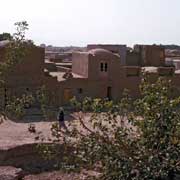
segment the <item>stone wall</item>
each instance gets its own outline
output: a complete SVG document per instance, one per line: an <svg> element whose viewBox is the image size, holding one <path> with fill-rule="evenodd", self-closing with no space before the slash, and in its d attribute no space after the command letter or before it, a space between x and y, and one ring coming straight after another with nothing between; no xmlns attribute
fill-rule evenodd
<svg viewBox="0 0 180 180"><path fill-rule="evenodd" d="M72 72L77 74L80 75L81 75L87 78L88 76L88 68L89 54L87 53L76 52L78 53L73 53L72 58Z"/></svg>

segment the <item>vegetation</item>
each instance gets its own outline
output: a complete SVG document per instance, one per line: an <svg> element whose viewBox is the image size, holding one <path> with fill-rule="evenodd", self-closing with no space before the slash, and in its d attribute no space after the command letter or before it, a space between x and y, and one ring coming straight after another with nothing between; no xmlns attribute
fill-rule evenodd
<svg viewBox="0 0 180 180"><path fill-rule="evenodd" d="M39 102L41 111L45 120L51 120L49 119L54 118L55 114L54 113L51 109L50 106L51 106L50 101L51 103L50 97L52 97L48 91L45 85L43 85L36 93L37 101Z"/></svg>
<svg viewBox="0 0 180 180"><path fill-rule="evenodd" d="M74 121L68 122L68 132L59 128L57 123L53 124L51 128L53 137L52 146L48 146L44 145L39 147L40 152L44 154L47 159L55 157L57 161L56 165L65 170L78 170L83 169L94 170L99 173L95 178L103 180L150 180L163 179L167 178L172 179L175 173L180 172L180 97L173 97L171 82L160 77L155 83L149 83L148 78L145 74L140 87L141 95L139 99L133 101L126 90L120 102L116 103L107 100L86 98L82 102L78 102L74 97L71 102L76 112L76 117L79 121ZM17 32L13 35L10 42L7 47L6 61L0 63L0 77L1 87L6 89L6 77L14 65L22 61L27 52L27 45L32 45L32 41L25 41L25 33L28 28L27 22L20 22L15 24ZM18 114L18 117L24 113L23 109L28 104L33 102L33 96L30 94L18 98L9 96L5 109L1 110L1 115L14 114ZM37 95L42 106L41 107L47 119L47 97L44 87ZM29 131L35 134L36 130L34 125L29 125ZM57 148L58 143L62 144L62 148Z"/></svg>
<svg viewBox="0 0 180 180"><path fill-rule="evenodd" d="M9 33L4 33L0 34L0 41L9 40L13 39L12 38L11 34Z"/></svg>
<svg viewBox="0 0 180 180"><path fill-rule="evenodd" d="M14 66L15 65L21 62L25 56L27 52L27 46L28 44L31 45L29 42L30 41L26 41L25 36L26 30L28 30L28 25L26 21L21 22L15 23L16 29L17 32L13 34L12 38L6 46L5 56L4 59L5 59L0 65L0 76L3 81L5 81L5 76L11 71Z"/></svg>
<svg viewBox="0 0 180 180"><path fill-rule="evenodd" d="M25 115L25 112L26 108L30 108L29 107L35 100L35 99L32 94L27 94L29 95L24 94L20 97L16 97L16 96L9 97L9 98L6 105L5 110L5 112L6 116L11 117L13 120L14 118L19 119L23 117L21 116Z"/></svg>
<svg viewBox="0 0 180 180"><path fill-rule="evenodd" d="M47 107L48 97L46 89L44 86L35 93L33 95L33 93L29 91L17 96L12 95L8 88L7 87L7 82L8 76L13 76L13 73L16 65L22 63L25 59L29 52L29 48L33 46L34 46L33 41L29 40L26 39L26 32L29 28L28 29L28 24L25 20L21 22L16 22L15 25L16 32L11 36L9 33L6 33L0 34L0 41L3 40L9 40L9 41L5 46L5 54L3 58L4 60L0 62L0 91L1 101L5 101L1 103L0 109L0 113L2 117L1 119L3 119L8 116L9 118L9 116L14 119L18 119L22 118L26 111L26 108L30 107L34 102L39 102L39 104L44 115L44 119L48 119L52 114L48 109Z"/></svg>
<svg viewBox="0 0 180 180"><path fill-rule="evenodd" d="M83 102L78 102L75 98L72 100L72 104L76 110L78 121L69 122L68 127L69 131L66 132L61 129L59 129L57 124L53 124L52 129L52 134L55 138L52 147L47 147L41 148L41 152L48 158L58 154L59 160L58 164L60 168L67 167L66 170L70 170L89 169L94 170L99 173L96 177L97 179L106 180L125 180L130 179L135 180L164 179L168 178L172 180L175 173L180 172L180 113L179 109L180 101L180 97L172 98L172 89L171 82L160 77L155 83L148 83L148 77L144 76L140 88L142 97L134 101L133 102L126 90L121 101L115 104L111 101L97 99L85 98ZM64 149L63 153L54 148L55 144L60 142L65 149ZM86 118L88 114L90 118Z"/></svg>
<svg viewBox="0 0 180 180"><path fill-rule="evenodd" d="M32 103L34 99L32 95L33 94L23 94L19 97L16 97L7 92L8 91L7 84L7 78L14 68L14 66L22 62L24 58L28 52L28 47L33 45L32 41L27 41L25 38L26 31L28 30L28 25L26 21L21 21L23 22L19 22L15 23L16 31L12 36L8 33L4 33L0 35L0 40L9 40L9 43L5 45L5 52L4 59L5 60L0 63L0 80L1 96L1 100L5 102L0 103L5 105L1 107L1 115L3 115L3 118L10 115L11 116L19 118L25 113L25 109L27 105Z"/></svg>

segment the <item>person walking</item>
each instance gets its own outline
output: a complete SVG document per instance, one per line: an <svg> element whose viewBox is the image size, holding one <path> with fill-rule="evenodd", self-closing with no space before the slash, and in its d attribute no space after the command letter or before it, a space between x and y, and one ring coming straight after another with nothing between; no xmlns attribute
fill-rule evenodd
<svg viewBox="0 0 180 180"><path fill-rule="evenodd" d="M62 107L60 107L59 110L57 118L59 122L59 127L60 129L63 128L67 131L68 130L65 124L64 119L64 111Z"/></svg>

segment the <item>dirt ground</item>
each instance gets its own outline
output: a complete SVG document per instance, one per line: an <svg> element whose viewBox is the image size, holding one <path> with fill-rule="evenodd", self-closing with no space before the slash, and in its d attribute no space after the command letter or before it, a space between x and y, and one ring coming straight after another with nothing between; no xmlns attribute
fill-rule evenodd
<svg viewBox="0 0 180 180"><path fill-rule="evenodd" d="M11 120L4 120L2 124L0 124L0 149L2 150L10 149L17 146L30 143L29 144L37 142L35 139L36 134L29 133L28 128L30 124L34 124L37 132L42 132L42 134L47 138L45 139L51 138L51 127L52 123L58 122L56 120L48 122L47 121L43 121L39 118L32 118L30 117L25 120L15 122ZM29 175L24 177L24 180L78 180L83 180L87 179L87 173L83 172L80 174L71 173L69 174L58 171L53 171L55 172L47 172L35 175ZM73 116L66 116L65 119L67 120L66 123L67 124L69 120L74 120Z"/></svg>
<svg viewBox="0 0 180 180"><path fill-rule="evenodd" d="M4 150L12 148L19 145L36 143L37 142L35 139L36 134L31 134L28 130L29 125L33 123L35 125L37 133L38 132L42 132L46 139L51 138L51 127L52 123L58 122L56 120L50 121L43 121L39 118L29 117L27 119L20 121L16 122L11 120L6 120L1 124L0 125L0 149L4 149ZM66 174L61 172L55 171L54 172L42 173L38 175L29 175L24 178L24 180L83 180L87 179L87 172L83 172L79 174ZM77 119L75 114L70 114L65 117L66 122L64 122L68 125L69 121L73 121L73 123L79 124L79 122L75 120ZM91 115L86 114L85 118L89 118L90 116Z"/></svg>
<svg viewBox="0 0 180 180"><path fill-rule="evenodd" d="M0 126L0 149L7 149L20 145L34 143L39 141L35 140L35 136L37 136L37 134L30 133L27 128L31 125L29 124L34 124L36 128L36 132L42 132L42 133L46 139L47 140L51 138L51 130L50 130L53 123L57 123L59 122L55 119L50 121L45 121L38 117L28 117L23 120L20 120L17 122L10 120L4 120L4 121ZM81 129L81 127L79 121L77 121L77 116L80 114L74 113L65 116L65 123L68 127L69 122L73 122L74 125L75 123L77 128ZM90 127L91 126L88 120L89 119L91 115L89 114L83 115L85 114L81 115L85 118L85 122L86 126ZM123 124L125 126L132 127L128 122L126 118ZM134 131L136 131L134 128L133 126Z"/></svg>
<svg viewBox="0 0 180 180"><path fill-rule="evenodd" d="M30 133L28 130L28 126L29 128L30 124L34 124L36 128L36 132L42 132L46 139L51 138L51 125L58 122L55 118L49 121L43 120L44 119L40 116L35 116L28 116L21 120L16 121L8 120L10 119L3 120L3 122L4 123L0 124L0 149L7 149L11 148L15 146L26 144L30 144L36 142L35 139L36 134ZM66 125L69 121L72 121L76 119L75 116L75 114L68 114L66 115L65 116L65 121Z"/></svg>
<svg viewBox="0 0 180 180"><path fill-rule="evenodd" d="M43 173L42 173L38 175L30 175L25 177L24 180L87 180L87 179L89 175L96 176L97 176L97 173L93 171L88 171L90 172L84 171L83 170L80 174L74 173L63 173L60 171L53 171L55 172Z"/></svg>
<svg viewBox="0 0 180 180"><path fill-rule="evenodd" d="M0 149L8 149L15 146L20 145L31 143L34 143L35 141L35 135L31 134L28 130L28 128L30 123L24 123L26 122L18 123L14 122L10 120L5 120L0 126ZM45 137L50 137L50 129L52 122L33 122L33 124L35 124L37 131L41 131L47 136Z"/></svg>

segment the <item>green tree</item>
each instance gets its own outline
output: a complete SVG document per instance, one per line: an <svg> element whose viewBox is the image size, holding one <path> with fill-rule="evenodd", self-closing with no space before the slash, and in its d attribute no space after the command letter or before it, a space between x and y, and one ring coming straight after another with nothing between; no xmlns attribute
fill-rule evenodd
<svg viewBox="0 0 180 180"><path fill-rule="evenodd" d="M78 102L75 98L71 101L76 110L76 117L79 121L72 121L68 123L69 132L64 132L63 130L59 129L57 124L53 124L52 129L52 134L55 138L54 143L58 142L67 147L74 150L65 157L63 163L74 165L75 169L83 168L95 170L100 174L95 178L103 180L126 180L130 179L135 180L155 180L168 178L173 180L174 173L180 172L180 97L172 98L172 89L171 82L160 77L155 83L149 83L148 79L145 75L140 86L141 93L141 97L133 102L126 91L120 102L115 104L111 101L97 99L85 98L83 102ZM50 155L49 151L45 151ZM65 156L66 152L62 155ZM74 157L73 162L72 157Z"/></svg>
<svg viewBox="0 0 180 180"><path fill-rule="evenodd" d="M12 40L12 37L10 33L3 33L1 34L0 35L0 41L8 40Z"/></svg>
<svg viewBox="0 0 180 180"><path fill-rule="evenodd" d="M28 47L33 45L32 41L27 41L25 37L26 32L28 29L28 25L26 21L21 21L23 22L19 22L15 23L16 32L11 36L7 33L2 33L2 38L4 38L10 40L8 44L5 45L5 52L4 59L0 64L0 88L4 90L5 94L7 89L7 84L6 80L10 73L15 67L16 64L21 63L24 59L28 52ZM33 102L33 98L31 94L28 95L22 94L22 97L13 97L9 96L5 98L5 110L3 107L0 112L2 116L3 114L3 118L9 114L16 116L16 115L19 117L24 114L24 107L25 107L27 103L31 103ZM1 95L5 96L4 94Z"/></svg>

